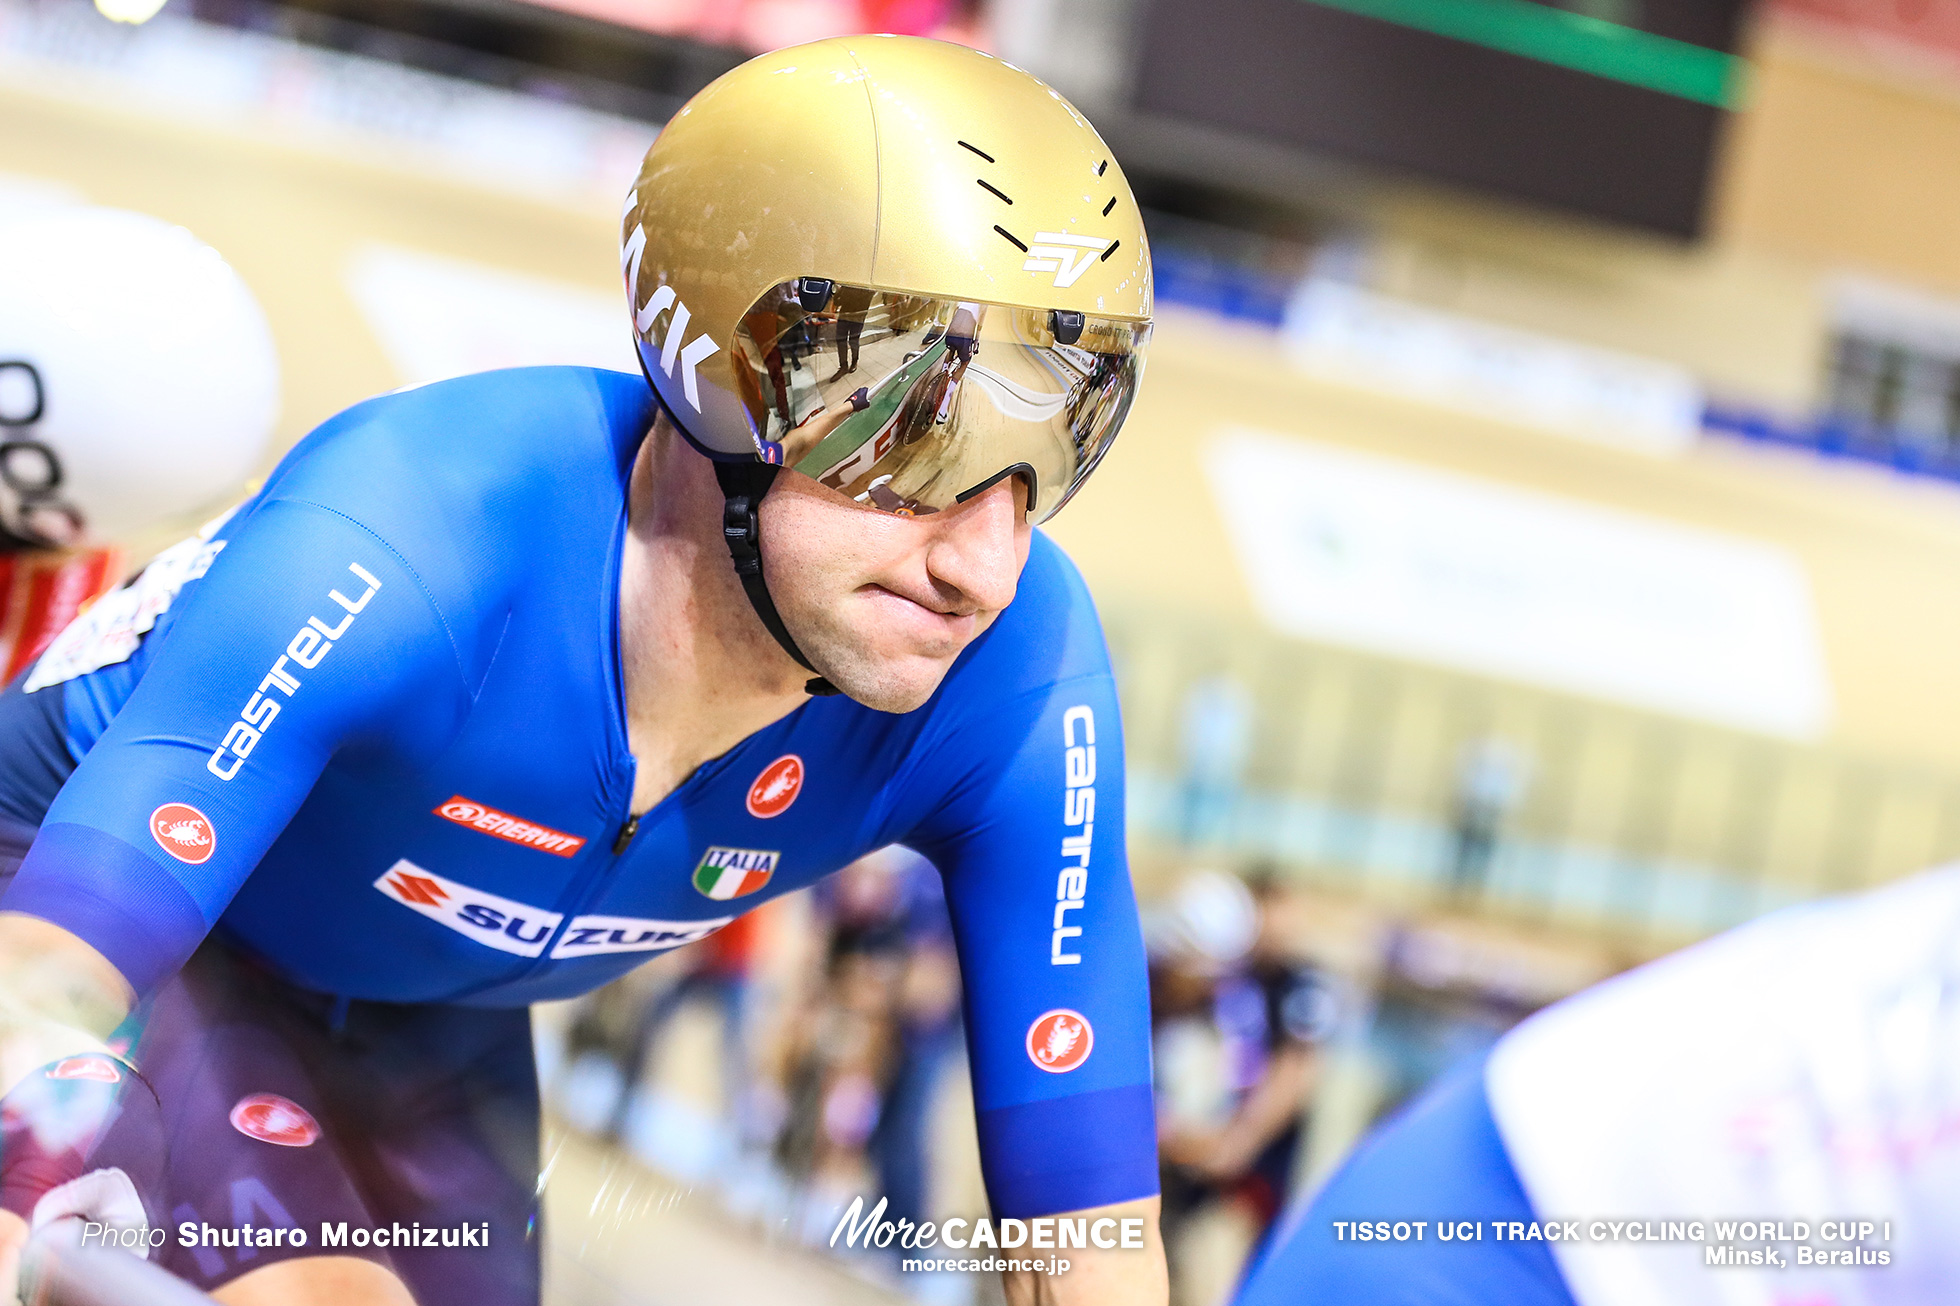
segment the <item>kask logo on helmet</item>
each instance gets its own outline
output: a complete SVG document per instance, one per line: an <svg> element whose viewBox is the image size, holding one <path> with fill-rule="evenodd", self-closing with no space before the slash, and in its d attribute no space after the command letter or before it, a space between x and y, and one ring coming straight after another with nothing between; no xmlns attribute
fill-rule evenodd
<svg viewBox="0 0 1960 1306"><path fill-rule="evenodd" d="M651 340L650 331L655 321L671 307L672 313L661 341L660 369L667 377L673 377L678 364L686 401L699 413L701 409L697 372L698 365L721 348L705 331L683 347L683 343L692 313L671 285L661 285L654 289L645 302L636 308L634 319L636 331ZM621 251L622 269L630 302L637 297L639 273L647 241L644 227L637 224ZM638 203L638 191L628 193L624 212L629 215Z"/></svg>

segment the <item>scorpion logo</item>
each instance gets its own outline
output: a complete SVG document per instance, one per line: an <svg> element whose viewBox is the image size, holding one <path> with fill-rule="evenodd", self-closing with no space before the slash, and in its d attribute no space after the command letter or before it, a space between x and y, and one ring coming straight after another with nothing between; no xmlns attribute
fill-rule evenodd
<svg viewBox="0 0 1960 1306"><path fill-rule="evenodd" d="M1030 1057L1040 1069L1054 1073L1063 1073L1074 1069L1086 1060L1093 1046L1093 1031L1086 1018L1071 1010L1059 1009L1044 1014L1033 1023L1027 1034L1027 1050Z"/></svg>
<svg viewBox="0 0 1960 1306"><path fill-rule="evenodd" d="M804 777L803 761L796 754L786 754L773 762L759 774L751 786L746 799L748 812L757 818L766 819L779 815L793 804L801 789Z"/></svg>
<svg viewBox="0 0 1960 1306"><path fill-rule="evenodd" d="M203 834L200 823L193 821L178 821L159 831L162 837L169 839L180 846L191 847L203 847L211 841Z"/></svg>
<svg viewBox="0 0 1960 1306"><path fill-rule="evenodd" d="M150 817L150 829L157 844L172 856L187 863L198 864L209 859L215 848L215 830L209 819L198 809L182 803L166 803L155 810Z"/></svg>
<svg viewBox="0 0 1960 1306"><path fill-rule="evenodd" d="M1079 1025L1071 1025L1065 1020L1058 1020L1051 1028L1045 1045L1037 1055L1042 1061L1052 1064L1067 1056L1081 1036L1082 1030Z"/></svg>

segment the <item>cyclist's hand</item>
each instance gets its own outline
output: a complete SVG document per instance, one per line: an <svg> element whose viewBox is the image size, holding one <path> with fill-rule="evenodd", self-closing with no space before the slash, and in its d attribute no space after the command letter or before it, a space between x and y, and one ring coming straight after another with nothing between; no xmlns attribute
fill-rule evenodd
<svg viewBox="0 0 1960 1306"><path fill-rule="evenodd" d="M154 1093L129 1065L106 1054L92 1053L60 1059L30 1074L0 1101L0 1208L23 1221L33 1233L79 1244L85 1223L118 1230L144 1228L150 1223L140 1195L141 1182L156 1183L163 1170L162 1121Z"/></svg>

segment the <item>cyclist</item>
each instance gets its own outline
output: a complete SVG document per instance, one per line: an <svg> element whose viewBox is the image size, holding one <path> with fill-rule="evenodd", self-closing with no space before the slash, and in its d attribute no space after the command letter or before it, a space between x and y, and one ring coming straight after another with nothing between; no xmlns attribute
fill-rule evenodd
<svg viewBox="0 0 1960 1306"><path fill-rule="evenodd" d="M877 37L825 41L760 57L715 81L677 114L650 150L624 210L622 261L645 378L563 367L485 374L382 396L340 414L300 442L253 498L145 571L117 638L77 625L3 698L1 812L23 835L0 911L0 1055L12 1228L131 1201L172 1235L152 1255L225 1302L524 1303L536 1300L537 1103L527 1004L586 991L876 848L903 840L941 867L961 958L982 1155L996 1217L1068 1216L1099 1245L1028 1252L1071 1260L1067 1275L1009 1274L1010 1300L1162 1302L1143 950L1124 859L1121 730L1101 632L1079 576L1033 526L1059 509L1109 447L1137 383L1150 321L1150 268L1133 197L1094 130L1045 85L985 55L931 41ZM896 440L911 326L959 312L986 345L962 376L977 391L946 424ZM775 334L826 308L842 286L867 299L860 370L825 387ZM847 415L789 469L763 456L782 429L821 409ZM119 1094L122 1114L91 1128L36 1129L46 1104ZM1090 378L1125 395L1072 424L1074 390ZM1121 1247L1105 1220L1142 1220L1146 1248Z"/></svg>
<svg viewBox="0 0 1960 1306"><path fill-rule="evenodd" d="M1792 907L1587 990L1532 1017L1502 1038L1486 1060L1449 1077L1365 1141L1311 1202L1290 1217L1235 1299L1238 1306L1292 1306L1330 1301L1370 1306L1724 1306L1734 1303L1924 1306L1951 1301L1960 1278L1960 1150L1953 1146L1960 1105L1960 869L1949 865L1856 898ZM1351 1222L1367 1222L1388 1237L1356 1237Z"/></svg>

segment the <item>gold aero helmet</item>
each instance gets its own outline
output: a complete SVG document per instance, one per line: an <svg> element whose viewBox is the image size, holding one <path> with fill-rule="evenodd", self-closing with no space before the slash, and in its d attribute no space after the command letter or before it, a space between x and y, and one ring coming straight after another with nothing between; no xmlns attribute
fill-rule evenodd
<svg viewBox="0 0 1960 1306"><path fill-rule="evenodd" d="M716 460L728 498L758 500L768 481L731 473L731 464L794 468L873 508L913 515L943 510L1012 474L1026 482L1030 519L1051 517L1094 468L1126 416L1140 377L1152 310L1148 247L1132 193L1105 143L1068 101L1026 72L964 46L905 36L832 38L759 56L715 80L672 118L648 153L624 210L622 262L643 367L673 421L695 446Z"/></svg>

